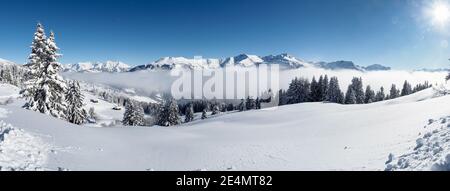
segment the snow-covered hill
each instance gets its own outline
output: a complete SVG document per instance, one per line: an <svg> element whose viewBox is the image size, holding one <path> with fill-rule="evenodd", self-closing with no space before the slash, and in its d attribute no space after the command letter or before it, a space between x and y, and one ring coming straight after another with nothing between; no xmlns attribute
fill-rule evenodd
<svg viewBox="0 0 450 191"><path fill-rule="evenodd" d="M261 57L256 55L242 54L236 56L223 59L211 59L197 58L191 59L183 57L165 57L149 64L137 66L129 70L132 72L144 70L165 69L183 68L192 69L214 69L227 66L252 67L262 64L278 64L283 69L292 69L313 67L334 70L339 70L344 69L351 70L366 71L389 70L391 68L379 65L375 65L364 67L359 66L350 61L341 61L326 63L328 62L308 62L285 53L284 54L272 55Z"/></svg>
<svg viewBox="0 0 450 191"><path fill-rule="evenodd" d="M122 62L118 61L107 61L105 62L79 62L81 63L63 65L64 69L63 68L64 72L125 72L129 70L130 66Z"/></svg>
<svg viewBox="0 0 450 191"><path fill-rule="evenodd" d="M397 99L365 105L342 105L327 103L305 103L264 110L254 110L223 115L174 127L115 127L103 128L71 125L67 122L21 108L23 101L17 100L9 104L0 106L0 119L10 124L16 129L23 129L15 136L0 140L0 147L8 152L0 152L0 165L21 170L28 165L36 169L58 170L384 170L386 161L402 161L409 160L409 164L431 155L425 153L418 158L413 156L403 160L402 154L411 152L417 147L416 140L431 132L437 141L442 145L438 153L445 158L445 153L450 153L448 134L444 132L450 121L440 121L434 125L430 125L430 119L439 119L450 114L450 108L441 106L450 104L450 96L437 89L430 88L421 92ZM436 164L443 164L437 156L435 160L421 160L425 169ZM12 91L8 86L0 87L0 92ZM9 154L12 152L21 152L21 156ZM15 147L15 142L23 146ZM18 161L13 166L11 161Z"/></svg>

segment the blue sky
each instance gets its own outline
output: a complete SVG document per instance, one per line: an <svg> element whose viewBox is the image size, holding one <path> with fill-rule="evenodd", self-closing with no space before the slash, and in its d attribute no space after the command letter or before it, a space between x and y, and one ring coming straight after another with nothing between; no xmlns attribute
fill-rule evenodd
<svg viewBox="0 0 450 191"><path fill-rule="evenodd" d="M450 33L445 26L436 27L426 13L433 1L429 0L272 0L249 0L245 1L221 0L146 0L69 0L59 1L43 0L37 1L3 0L0 13L0 57L20 63L26 62L35 26L38 21L43 23L48 32L51 28L56 34L56 39L63 55L60 62L65 63L84 61L120 60L133 65L144 64L165 56L182 56L225 57L245 53L261 55L276 54L286 52L305 60L320 61L350 60L360 65L381 64L400 69L429 68L448 67Z"/></svg>

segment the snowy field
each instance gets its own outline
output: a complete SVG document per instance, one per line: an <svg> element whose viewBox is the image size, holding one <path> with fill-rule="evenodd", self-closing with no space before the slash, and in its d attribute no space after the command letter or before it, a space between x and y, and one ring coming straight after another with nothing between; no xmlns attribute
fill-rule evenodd
<svg viewBox="0 0 450 191"><path fill-rule="evenodd" d="M450 112L450 98L442 90L431 88L415 94L392 100L365 105L342 105L326 103L307 103L285 106L267 110L256 110L240 113L232 113L173 127L100 127L78 126L45 115L20 108L24 101L14 98L14 102L0 106L0 118L5 124L0 125L0 162L1 170L384 170L388 167L393 170L436 170L448 168L449 136L448 124L450 120L445 120ZM8 85L0 85L0 96L16 97L19 89ZM109 113L111 105L102 105ZM118 118L121 114L109 114ZM106 114L99 109L100 114Z"/></svg>

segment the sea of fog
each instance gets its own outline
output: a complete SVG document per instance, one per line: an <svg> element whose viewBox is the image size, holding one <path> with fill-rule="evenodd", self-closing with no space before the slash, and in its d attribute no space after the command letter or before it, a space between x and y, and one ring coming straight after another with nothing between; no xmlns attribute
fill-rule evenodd
<svg viewBox="0 0 450 191"><path fill-rule="evenodd" d="M370 85L374 90L378 90L382 85L385 89L385 92L388 92L392 84L396 84L397 88L401 88L405 80L409 82L414 86L419 83L427 81L433 85L445 83L446 72L407 71L394 70L388 71L382 71L364 72L353 70L328 70L317 68L299 68L301 69L285 70L279 71L279 87L283 89L287 89L291 80L296 77L303 77L311 80L314 76L318 79L319 75L328 75L328 77L338 77L341 90L345 92L353 77L362 77L364 86ZM145 94L150 95L155 92L166 92L170 90L173 83L178 77L171 75L169 71L142 71L138 72L112 73L63 73L64 77L89 83L96 84L101 84L121 89L128 88L132 88L141 94ZM204 77L203 82L207 81L209 77ZM235 83L244 83L246 82L238 81Z"/></svg>

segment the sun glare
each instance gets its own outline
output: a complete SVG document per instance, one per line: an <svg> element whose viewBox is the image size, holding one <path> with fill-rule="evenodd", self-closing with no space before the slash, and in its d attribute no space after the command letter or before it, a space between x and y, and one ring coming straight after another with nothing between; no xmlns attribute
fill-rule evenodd
<svg viewBox="0 0 450 191"><path fill-rule="evenodd" d="M430 11L432 19L432 21L434 25L443 26L447 25L448 21L449 23L450 15L450 10L448 4L444 2L435 2L432 6Z"/></svg>

